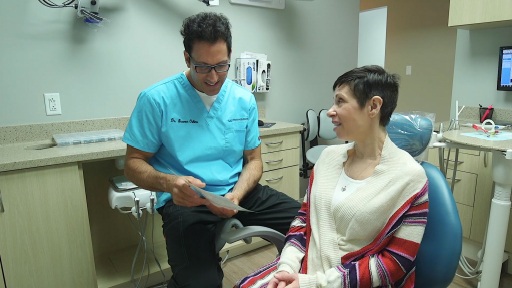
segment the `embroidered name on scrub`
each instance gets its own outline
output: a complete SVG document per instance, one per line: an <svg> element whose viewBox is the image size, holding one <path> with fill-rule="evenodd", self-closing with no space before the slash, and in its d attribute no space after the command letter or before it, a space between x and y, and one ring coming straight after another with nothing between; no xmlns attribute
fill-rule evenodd
<svg viewBox="0 0 512 288"><path fill-rule="evenodd" d="M186 120L178 119L177 121L173 118L171 118L170 121L172 123L190 123L197 124L198 122L197 120L189 119L191 120Z"/></svg>
<svg viewBox="0 0 512 288"><path fill-rule="evenodd" d="M246 118L239 118L237 119L229 119L228 122L239 121L247 121L250 119Z"/></svg>

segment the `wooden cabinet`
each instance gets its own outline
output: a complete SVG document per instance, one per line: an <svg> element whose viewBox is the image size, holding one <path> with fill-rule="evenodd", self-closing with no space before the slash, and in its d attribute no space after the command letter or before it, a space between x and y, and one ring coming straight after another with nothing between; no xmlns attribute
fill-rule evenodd
<svg viewBox="0 0 512 288"><path fill-rule="evenodd" d="M20 170L0 173L0 192L4 210L0 212L0 248L1 262L5 279L1 281L2 285L4 280L6 284L6 288L19 287L96 287L96 276L94 266L88 216L81 168L75 163L70 164Z"/></svg>
<svg viewBox="0 0 512 288"><path fill-rule="evenodd" d="M261 145L263 165L263 174L260 181L261 185L268 185L273 188L286 194L295 199L299 200L299 185L300 135L298 132L289 133L269 135L261 137L262 143Z"/></svg>
<svg viewBox="0 0 512 288"><path fill-rule="evenodd" d="M490 197L493 187L491 162L492 158L490 153L473 150L468 150L460 149L459 152L458 162L453 191L463 230L463 236L467 238L482 243L484 237L489 213ZM447 179L449 184L452 185L452 181L455 157L455 149L449 150L445 149L444 159L449 159L447 167ZM429 162L439 165L438 149L431 149L429 152Z"/></svg>
<svg viewBox="0 0 512 288"><path fill-rule="evenodd" d="M463 236L469 239L482 243L483 241L489 215L489 209L493 186L492 175L492 158L490 152L486 152L460 149L458 162L453 192L461 221L463 230ZM452 181L455 155L455 149L450 150L445 150L445 159L449 158L447 169L447 180L451 186ZM429 162L439 165L438 154L438 149L431 149L429 152Z"/></svg>
<svg viewBox="0 0 512 288"><path fill-rule="evenodd" d="M488 0L484 1L480 0L451 0L450 2L449 21L448 26L466 26L468 29L473 27L478 28L508 26L512 25L512 1L508 0Z"/></svg>
<svg viewBox="0 0 512 288"><path fill-rule="evenodd" d="M6 288L4 279L3 274L3 267L1 259L1 254L0 256L0 288Z"/></svg>

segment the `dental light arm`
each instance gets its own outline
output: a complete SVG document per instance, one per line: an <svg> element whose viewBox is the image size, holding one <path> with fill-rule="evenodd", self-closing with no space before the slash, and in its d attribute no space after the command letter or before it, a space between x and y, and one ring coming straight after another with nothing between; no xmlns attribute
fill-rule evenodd
<svg viewBox="0 0 512 288"><path fill-rule="evenodd" d="M38 0L41 4L47 7L52 8L73 8L77 10L77 14L79 17L83 17L85 22L89 23L98 24L105 19L99 15L99 0L67 0L60 4L56 4L51 0Z"/></svg>
<svg viewBox="0 0 512 288"><path fill-rule="evenodd" d="M57 4L51 0L38 0L41 4L47 7L52 8L73 8L77 10L77 15L84 18L84 22L94 24L98 24L106 19L99 15L100 0L67 0L61 3L62 4ZM207 6L210 6L209 0L197 0L203 3Z"/></svg>
<svg viewBox="0 0 512 288"><path fill-rule="evenodd" d="M78 16L86 18L83 20L87 23L91 23L95 24L99 23L105 19L99 15L99 0L78 0L77 9L76 7Z"/></svg>

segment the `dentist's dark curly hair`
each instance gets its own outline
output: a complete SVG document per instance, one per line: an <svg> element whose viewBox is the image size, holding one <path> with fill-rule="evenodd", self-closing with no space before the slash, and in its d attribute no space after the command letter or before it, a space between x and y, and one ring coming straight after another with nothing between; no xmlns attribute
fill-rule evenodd
<svg viewBox="0 0 512 288"><path fill-rule="evenodd" d="M202 12L186 18L183 22L180 32L183 37L183 44L186 52L191 55L194 42L199 41L204 41L213 44L220 40L225 41L228 49L228 55L231 55L232 45L231 25L227 17L220 13L206 12Z"/></svg>
<svg viewBox="0 0 512 288"><path fill-rule="evenodd" d="M333 91L341 86L346 85L351 89L360 107L361 108L365 107L366 103L374 96L379 96L383 99L380 111L380 125L385 127L389 123L391 116L397 105L399 90L399 75L388 73L385 69L377 65L369 65L353 69L345 73L337 78L333 85Z"/></svg>

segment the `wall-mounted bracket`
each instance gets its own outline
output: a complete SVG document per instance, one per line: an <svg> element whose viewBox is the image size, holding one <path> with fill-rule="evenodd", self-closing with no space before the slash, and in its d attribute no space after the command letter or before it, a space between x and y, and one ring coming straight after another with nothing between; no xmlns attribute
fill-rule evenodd
<svg viewBox="0 0 512 288"><path fill-rule="evenodd" d="M285 0L229 0L230 3L235 4L263 7L263 8L284 9L285 7Z"/></svg>

